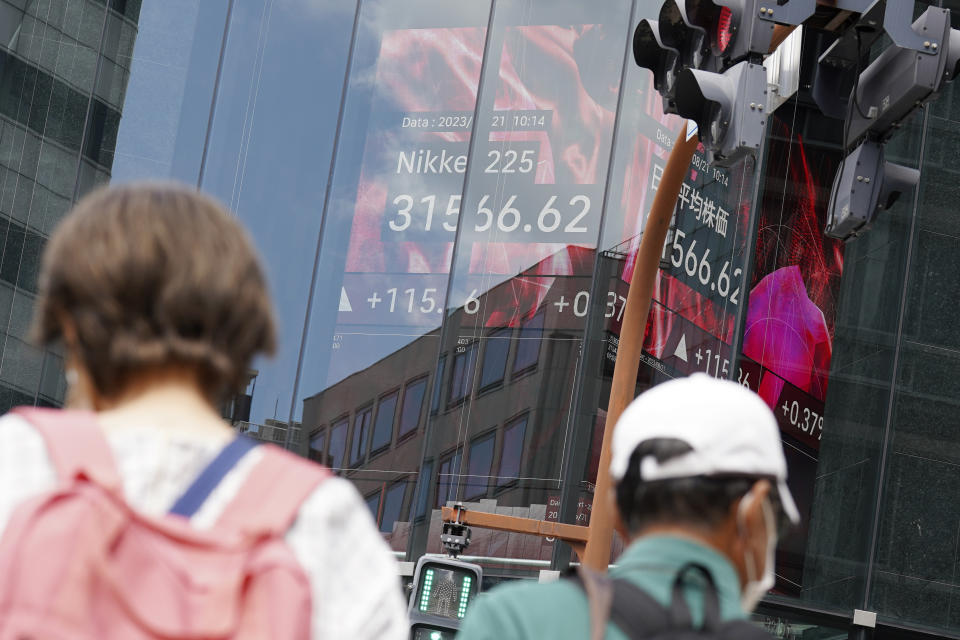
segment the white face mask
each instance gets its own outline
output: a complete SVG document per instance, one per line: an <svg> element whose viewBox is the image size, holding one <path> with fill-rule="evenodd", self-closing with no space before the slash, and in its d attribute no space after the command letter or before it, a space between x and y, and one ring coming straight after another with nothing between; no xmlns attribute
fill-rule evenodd
<svg viewBox="0 0 960 640"><path fill-rule="evenodd" d="M776 525L774 514L768 501L764 500L761 506L763 511L767 540L765 565L762 576L758 576L753 555L748 548L745 552L744 561L747 577L747 581L743 588L741 598L741 606L745 612L752 612L762 598L775 585L775 552L777 544ZM744 530L744 514L747 503L747 498L755 499L751 490L740 502L738 509L738 524L741 534Z"/></svg>

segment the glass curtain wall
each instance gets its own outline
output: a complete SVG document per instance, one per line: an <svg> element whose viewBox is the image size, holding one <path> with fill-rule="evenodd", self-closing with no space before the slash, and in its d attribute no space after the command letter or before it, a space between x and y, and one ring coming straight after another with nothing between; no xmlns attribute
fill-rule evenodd
<svg viewBox="0 0 960 640"><path fill-rule="evenodd" d="M0 412L20 404L53 406L62 403L65 394L62 353L57 349L39 349L30 342L29 331L41 254L51 230L79 195L110 179L140 13L140 3L97 0L4 0L0 2L0 316L3 329L0 350Z"/></svg>
<svg viewBox="0 0 960 640"><path fill-rule="evenodd" d="M0 406L60 403L64 392L61 356L32 348L26 337L40 253L49 231L79 195L110 179L177 178L225 201L251 231L266 263L282 335L278 357L253 363L247 390L223 408L239 430L325 462L357 485L381 531L399 556L439 551L440 506L462 500L473 509L587 525L627 290L643 226L682 120L665 114L648 72L634 66L629 42L640 18L656 18L657 2L619 0L588 5L572 0L365 0L353 2L302 0L0 0L0 312L6 311L0 369ZM957 296L954 143L960 128L960 104L951 85L888 144L889 159L922 170L921 185L880 216L870 232L844 246L822 236L830 185L842 160L840 123L819 115L809 94L814 62L830 39L805 31L799 94L771 115L762 156L719 168L699 151L686 177L657 278L636 391L695 370L735 380L760 393L777 415L804 525L780 543L776 586L759 617L779 637L845 638L854 607L879 613L878 637L904 637L924 629L960 638L960 435L954 415L958 346L951 317ZM469 554L483 558L489 575L526 577L570 563L570 548L551 540L475 529Z"/></svg>

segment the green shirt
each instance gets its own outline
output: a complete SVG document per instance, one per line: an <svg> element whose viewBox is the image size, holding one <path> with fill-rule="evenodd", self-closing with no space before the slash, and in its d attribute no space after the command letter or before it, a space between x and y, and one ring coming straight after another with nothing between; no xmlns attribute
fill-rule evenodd
<svg viewBox="0 0 960 640"><path fill-rule="evenodd" d="M578 586L567 579L547 584L519 581L507 584L480 595L472 605L457 636L457 640L516 640L538 638L585 640L589 638L589 612L585 592ZM628 547L618 560L618 566L610 570L611 577L625 579L640 587L661 604L669 606L673 581L678 570L687 563L694 562L704 565L712 575L717 587L723 620L747 619L740 605L740 588L738 576L729 561L718 552L688 539L666 536L642 537ZM695 623L699 624L702 617L702 579L690 574L684 591ZM627 638L614 624L608 624L606 639L618 640Z"/></svg>

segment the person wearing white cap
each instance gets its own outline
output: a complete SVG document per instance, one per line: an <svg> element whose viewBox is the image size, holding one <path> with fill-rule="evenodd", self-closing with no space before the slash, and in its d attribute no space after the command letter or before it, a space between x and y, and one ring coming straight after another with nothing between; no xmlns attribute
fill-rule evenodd
<svg viewBox="0 0 960 640"><path fill-rule="evenodd" d="M462 640L509 640L525 638L580 639L651 637L676 637L672 634L699 628L702 638L766 638L770 637L744 620L774 583L774 554L778 537L789 525L799 523L799 514L786 484L787 468L775 417L760 397L736 383L696 374L657 385L634 400L621 416L614 431L610 472L615 485L619 531L630 543L606 577L581 570L574 579L539 585L528 582L511 583L481 596L472 606L457 637Z"/></svg>

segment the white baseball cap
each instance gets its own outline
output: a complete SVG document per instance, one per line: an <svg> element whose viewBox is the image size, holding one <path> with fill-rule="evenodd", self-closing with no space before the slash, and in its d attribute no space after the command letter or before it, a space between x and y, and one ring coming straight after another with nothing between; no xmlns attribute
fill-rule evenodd
<svg viewBox="0 0 960 640"><path fill-rule="evenodd" d="M750 390L732 381L715 379L704 373L696 374L662 383L643 393L630 404L621 416L614 430L610 473L617 482L624 477L634 450L644 441L660 438L678 439L690 445L690 451L659 463L654 456L646 456L640 462L641 481L650 481L701 476L739 476L767 478L775 482L784 513L793 524L799 523L799 512L786 484L787 468L776 419L763 400Z"/></svg>

